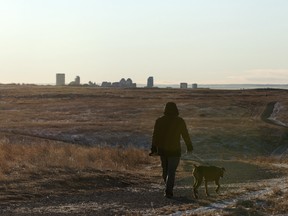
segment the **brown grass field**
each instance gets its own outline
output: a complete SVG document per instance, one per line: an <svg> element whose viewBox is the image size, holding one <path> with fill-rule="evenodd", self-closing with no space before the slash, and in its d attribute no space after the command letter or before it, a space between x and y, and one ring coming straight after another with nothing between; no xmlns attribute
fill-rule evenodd
<svg viewBox="0 0 288 216"><path fill-rule="evenodd" d="M277 215L286 214L288 209L287 196L287 158L288 90L275 89L233 90L185 89L120 89L77 87L33 86L0 85L0 189L0 215L217 215ZM174 199L163 198L163 185L161 181L159 158L148 156L155 119L162 115L164 106L169 100L177 103L181 115L186 121L194 147L194 155L183 157L177 173ZM215 194L213 184L209 185L211 197L205 197L203 187L199 189L200 197L197 201L192 194L192 171L193 163L207 163L226 167L227 172L221 182L220 196ZM271 116L275 121L266 120Z"/></svg>

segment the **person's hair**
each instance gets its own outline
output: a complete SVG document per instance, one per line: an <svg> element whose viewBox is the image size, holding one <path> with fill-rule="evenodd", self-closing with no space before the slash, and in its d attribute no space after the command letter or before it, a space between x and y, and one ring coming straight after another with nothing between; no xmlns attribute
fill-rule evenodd
<svg viewBox="0 0 288 216"><path fill-rule="evenodd" d="M169 103L166 103L164 111L164 115L173 116L178 116L179 114L179 113L176 103L172 102L167 102Z"/></svg>

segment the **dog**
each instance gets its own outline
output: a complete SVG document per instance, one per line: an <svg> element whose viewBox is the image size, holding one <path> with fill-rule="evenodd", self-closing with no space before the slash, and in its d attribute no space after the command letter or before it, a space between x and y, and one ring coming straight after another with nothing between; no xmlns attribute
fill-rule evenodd
<svg viewBox="0 0 288 216"><path fill-rule="evenodd" d="M207 185L208 182L213 181L214 181L217 186L216 191L216 193L218 193L220 188L219 179L223 177L224 176L225 168L223 167L210 166L206 166L200 165L201 166L194 165L193 173L194 181L193 187L195 199L196 198L197 200L198 196L198 190L197 190L201 185L204 178L205 184L205 191L207 196L209 196Z"/></svg>

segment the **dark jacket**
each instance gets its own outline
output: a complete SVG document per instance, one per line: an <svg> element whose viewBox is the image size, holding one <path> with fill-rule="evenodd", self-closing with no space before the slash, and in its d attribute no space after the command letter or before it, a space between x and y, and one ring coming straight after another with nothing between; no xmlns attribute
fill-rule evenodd
<svg viewBox="0 0 288 216"><path fill-rule="evenodd" d="M153 135L152 140L152 146L151 151L157 153L162 156L172 156L181 157L181 148L180 141L181 135L184 140L188 151L192 151L193 149L192 143L188 133L188 131L184 120L176 114L177 115L170 115L170 113L165 111L164 113L165 115L157 119L155 123Z"/></svg>

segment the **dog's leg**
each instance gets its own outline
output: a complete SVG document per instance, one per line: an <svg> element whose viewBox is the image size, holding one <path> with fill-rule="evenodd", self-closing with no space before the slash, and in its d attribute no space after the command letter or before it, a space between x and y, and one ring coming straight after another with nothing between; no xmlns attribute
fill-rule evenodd
<svg viewBox="0 0 288 216"><path fill-rule="evenodd" d="M205 182L205 188L206 196L210 196L208 192L208 186L207 185L208 181L206 179Z"/></svg>
<svg viewBox="0 0 288 216"><path fill-rule="evenodd" d="M203 177L199 178L201 179L196 179L195 177L196 180L193 186L194 195L197 200L198 196L198 189L201 185L203 180Z"/></svg>
<svg viewBox="0 0 288 216"><path fill-rule="evenodd" d="M194 181L193 188L195 188L197 183L197 179L194 175Z"/></svg>
<svg viewBox="0 0 288 216"><path fill-rule="evenodd" d="M217 194L219 192L220 186L219 179L217 179L216 178L215 183L217 186L216 190L215 190Z"/></svg>

